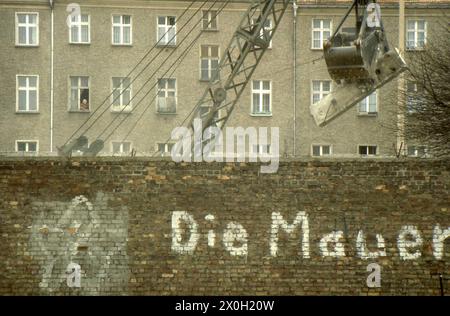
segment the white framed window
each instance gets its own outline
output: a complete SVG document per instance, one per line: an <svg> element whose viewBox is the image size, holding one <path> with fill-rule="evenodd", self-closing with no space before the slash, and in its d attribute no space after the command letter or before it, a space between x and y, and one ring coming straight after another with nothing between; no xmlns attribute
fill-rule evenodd
<svg viewBox="0 0 450 316"><path fill-rule="evenodd" d="M331 81L329 80L313 80L312 83L312 87L311 100L312 104L316 103L326 96L331 92Z"/></svg>
<svg viewBox="0 0 450 316"><path fill-rule="evenodd" d="M203 10L202 13L202 30L209 30L207 31L214 30L214 31L218 30L218 11L214 10Z"/></svg>
<svg viewBox="0 0 450 316"><path fill-rule="evenodd" d="M313 157L330 156L332 153L332 146L330 145L323 145L313 144L311 148L311 153Z"/></svg>
<svg viewBox="0 0 450 316"><path fill-rule="evenodd" d="M132 91L131 82L130 78L122 77L112 77L112 111L131 111L131 105Z"/></svg>
<svg viewBox="0 0 450 316"><path fill-rule="evenodd" d="M27 13L17 12L15 16L16 28L16 45L21 46L39 46L39 13Z"/></svg>
<svg viewBox="0 0 450 316"><path fill-rule="evenodd" d="M377 154L377 149L378 151L377 145L359 145L358 148L358 154L362 156L376 156Z"/></svg>
<svg viewBox="0 0 450 316"><path fill-rule="evenodd" d="M90 94L89 81L89 77L85 76L70 76L70 92L69 111L81 111L85 112L90 111Z"/></svg>
<svg viewBox="0 0 450 316"><path fill-rule="evenodd" d="M157 110L158 113L167 114L175 114L176 112L177 95L176 90L176 79L172 78L159 78L158 81L158 87Z"/></svg>
<svg viewBox="0 0 450 316"><path fill-rule="evenodd" d="M406 46L406 50L419 50L424 48L426 43L427 31L427 24L425 20L416 19L418 20L408 20L407 23Z"/></svg>
<svg viewBox="0 0 450 316"><path fill-rule="evenodd" d="M200 80L204 81L208 81L215 77L217 73L219 65L219 45L201 45L200 50Z"/></svg>
<svg viewBox="0 0 450 316"><path fill-rule="evenodd" d="M271 19L269 17L265 22L263 27L260 32L260 38L264 40L265 36L269 37L270 35L270 38L273 31L273 24ZM272 47L272 40L270 40L268 48L271 49ZM252 22L255 24L257 23L257 19L254 18Z"/></svg>
<svg viewBox="0 0 450 316"><path fill-rule="evenodd" d="M428 157L428 150L427 146L419 145L414 145L412 146L408 145L407 148L407 155L410 157L416 157L423 158Z"/></svg>
<svg viewBox="0 0 450 316"><path fill-rule="evenodd" d="M75 44L86 44L90 43L90 16L86 14L81 14L79 15L75 15L71 16L70 25L70 31L69 42Z"/></svg>
<svg viewBox="0 0 450 316"><path fill-rule="evenodd" d="M129 15L112 15L112 41L113 45L132 45L132 17Z"/></svg>
<svg viewBox="0 0 450 316"><path fill-rule="evenodd" d="M423 91L416 82L410 82L412 81L406 83L406 110L408 114L412 114L417 112L418 109L420 109L421 101L421 96L423 92Z"/></svg>
<svg viewBox="0 0 450 316"><path fill-rule="evenodd" d="M16 152L30 152L34 153L39 151L39 142L36 140L16 140L15 145Z"/></svg>
<svg viewBox="0 0 450 316"><path fill-rule="evenodd" d="M313 19L312 22L312 44L311 48L314 49L323 49L323 45L326 41L327 39L331 37L332 23L330 19Z"/></svg>
<svg viewBox="0 0 450 316"><path fill-rule="evenodd" d="M157 143L156 145L156 149L158 153L162 156L170 156L171 154L172 149L174 145L174 143Z"/></svg>
<svg viewBox="0 0 450 316"><path fill-rule="evenodd" d="M128 155L130 154L132 149L132 145L131 142L124 142L116 141L112 141L111 144L111 150L114 156L115 155Z"/></svg>
<svg viewBox="0 0 450 316"><path fill-rule="evenodd" d="M377 93L375 90L374 92L358 103L358 110L359 114L363 115L366 114L376 114L377 112Z"/></svg>
<svg viewBox="0 0 450 316"><path fill-rule="evenodd" d="M16 112L38 112L39 108L39 76L35 75L16 75Z"/></svg>
<svg viewBox="0 0 450 316"><path fill-rule="evenodd" d="M271 94L272 83L268 80L252 80L252 115L272 115L272 108L271 103L272 99Z"/></svg>
<svg viewBox="0 0 450 316"><path fill-rule="evenodd" d="M158 16L157 21L158 26L157 29L157 38L159 42L158 44L161 45L166 45L175 46L176 44L176 17L174 16Z"/></svg>

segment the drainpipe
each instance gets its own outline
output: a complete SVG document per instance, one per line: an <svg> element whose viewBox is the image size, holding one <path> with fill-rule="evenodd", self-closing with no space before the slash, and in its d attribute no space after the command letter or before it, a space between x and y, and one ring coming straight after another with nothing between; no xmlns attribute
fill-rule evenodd
<svg viewBox="0 0 450 316"><path fill-rule="evenodd" d="M296 107L297 95L297 31L296 33L297 25L297 12L298 6L296 0L293 0L293 43L294 47L293 54L293 74L294 78L293 83L293 116L294 114L293 121L293 155L295 158L296 154L296 121L297 111Z"/></svg>
<svg viewBox="0 0 450 316"><path fill-rule="evenodd" d="M54 0L49 0L49 3L51 11L51 39L50 62L50 153L53 153L53 143L54 121Z"/></svg>
<svg viewBox="0 0 450 316"><path fill-rule="evenodd" d="M397 153L400 157L405 151L405 103L404 96L401 91L405 88L405 80L404 73L401 73L398 79L398 99L397 132ZM400 0L399 3L399 50L400 54L404 57L405 47L405 0Z"/></svg>

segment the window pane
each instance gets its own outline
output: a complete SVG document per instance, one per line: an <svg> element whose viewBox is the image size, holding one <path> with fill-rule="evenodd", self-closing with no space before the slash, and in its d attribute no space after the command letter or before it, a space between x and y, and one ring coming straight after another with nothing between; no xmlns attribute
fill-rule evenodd
<svg viewBox="0 0 450 316"><path fill-rule="evenodd" d="M330 20L323 20L323 28L325 29L329 29L330 27Z"/></svg>
<svg viewBox="0 0 450 316"><path fill-rule="evenodd" d="M28 151L31 152L36 152L37 150L37 143L35 142L29 142L28 145Z"/></svg>
<svg viewBox="0 0 450 316"><path fill-rule="evenodd" d="M88 111L89 109L89 89L81 89L80 92L80 110Z"/></svg>
<svg viewBox="0 0 450 316"><path fill-rule="evenodd" d="M114 88L118 88L120 86L120 82L121 82L120 78L115 77L115 78L112 79L113 85Z"/></svg>
<svg viewBox="0 0 450 316"><path fill-rule="evenodd" d="M213 12L211 12L211 21L209 25L209 28L213 29L217 29L217 21L216 16L217 12L215 11Z"/></svg>
<svg viewBox="0 0 450 316"><path fill-rule="evenodd" d="M81 88L82 87L88 87L89 83L89 81L88 77L80 77Z"/></svg>
<svg viewBox="0 0 450 316"><path fill-rule="evenodd" d="M89 22L89 16L84 14L85 15L81 15L81 22Z"/></svg>
<svg viewBox="0 0 450 316"><path fill-rule="evenodd" d="M19 111L25 111L26 109L26 105L27 95L26 91L22 91L24 90L20 91L19 92L19 96L18 105Z"/></svg>
<svg viewBox="0 0 450 316"><path fill-rule="evenodd" d="M268 94L263 94L263 112L268 113L270 112L270 95Z"/></svg>
<svg viewBox="0 0 450 316"><path fill-rule="evenodd" d="M263 81L263 89L266 90L270 90L270 81Z"/></svg>
<svg viewBox="0 0 450 316"><path fill-rule="evenodd" d="M85 43L89 42L89 29L87 25L83 26L81 26L81 41Z"/></svg>
<svg viewBox="0 0 450 316"><path fill-rule="evenodd" d="M18 22L21 23L26 23L26 15L24 14L19 14L17 15L18 19Z"/></svg>
<svg viewBox="0 0 450 316"><path fill-rule="evenodd" d="M164 25L165 23L165 17L160 17L162 16L158 17L158 24L160 25Z"/></svg>
<svg viewBox="0 0 450 316"><path fill-rule="evenodd" d="M121 104L126 106L129 105L130 101L130 92L131 91L128 90L124 91L122 97L123 95L123 104Z"/></svg>
<svg viewBox="0 0 450 316"><path fill-rule="evenodd" d="M126 44L130 44L131 42L131 31L130 27L124 27L123 32L123 43Z"/></svg>
<svg viewBox="0 0 450 316"><path fill-rule="evenodd" d="M320 102L320 95L318 94L313 94L313 104L318 102L319 100Z"/></svg>
<svg viewBox="0 0 450 316"><path fill-rule="evenodd" d="M29 79L29 83L30 87L35 88L37 87L37 77L33 76L28 77Z"/></svg>
<svg viewBox="0 0 450 316"><path fill-rule="evenodd" d="M120 151L120 143L116 142L113 142L112 145L113 149L113 153L119 153Z"/></svg>
<svg viewBox="0 0 450 316"><path fill-rule="evenodd" d="M313 156L320 156L320 146L313 146Z"/></svg>
<svg viewBox="0 0 450 316"><path fill-rule="evenodd" d="M37 15L35 14L30 14L29 16L28 14L29 23L32 24L36 24L37 22Z"/></svg>
<svg viewBox="0 0 450 316"><path fill-rule="evenodd" d="M121 17L119 16L113 16L113 23L120 23L120 21Z"/></svg>
<svg viewBox="0 0 450 316"><path fill-rule="evenodd" d="M376 146L369 146L369 155L376 155Z"/></svg>
<svg viewBox="0 0 450 316"><path fill-rule="evenodd" d="M120 91L116 89L116 90L113 91L113 105L115 106L120 105Z"/></svg>
<svg viewBox="0 0 450 316"><path fill-rule="evenodd" d="M175 28L171 28L170 30L169 28L168 36L169 44L174 45L176 44L176 35Z"/></svg>
<svg viewBox="0 0 450 316"><path fill-rule="evenodd" d="M201 48L201 57L208 57L208 47L210 47L206 45L202 45Z"/></svg>
<svg viewBox="0 0 450 316"><path fill-rule="evenodd" d="M19 76L18 79L19 87L26 87L26 81L27 83L26 77L23 76Z"/></svg>
<svg viewBox="0 0 450 316"><path fill-rule="evenodd" d="M425 21L418 21L417 26L418 30L424 30L425 28Z"/></svg>
<svg viewBox="0 0 450 316"><path fill-rule="evenodd" d="M219 56L219 47L217 46L211 46L211 57L213 57L218 58Z"/></svg>
<svg viewBox="0 0 450 316"><path fill-rule="evenodd" d="M168 17L168 24L172 26L175 25L176 21L176 18L174 17Z"/></svg>
<svg viewBox="0 0 450 316"><path fill-rule="evenodd" d="M260 81L256 80L254 80L253 83L253 89L255 89L255 90L260 88Z"/></svg>
<svg viewBox="0 0 450 316"><path fill-rule="evenodd" d="M331 85L330 81L324 81L322 85L324 93L325 92L329 92L331 87Z"/></svg>
<svg viewBox="0 0 450 316"><path fill-rule="evenodd" d="M115 26L113 29L113 43L118 44L120 43L120 27Z"/></svg>
<svg viewBox="0 0 450 316"><path fill-rule="evenodd" d="M168 88L171 89L175 89L175 79L169 79L168 82Z"/></svg>
<svg viewBox="0 0 450 316"><path fill-rule="evenodd" d="M166 43L165 36L165 28L163 27L158 27L158 41L160 41L160 43L164 44Z"/></svg>
<svg viewBox="0 0 450 316"><path fill-rule="evenodd" d="M21 44L26 44L26 28L24 27L19 27L19 36L18 43Z"/></svg>
<svg viewBox="0 0 450 316"><path fill-rule="evenodd" d="M26 151L26 143L22 142L18 142L17 145L17 150L20 151Z"/></svg>
<svg viewBox="0 0 450 316"><path fill-rule="evenodd" d="M325 155L330 155L330 146L326 145L327 146L322 146L322 154Z"/></svg>
<svg viewBox="0 0 450 316"><path fill-rule="evenodd" d="M78 27L76 26L72 26L71 29L71 42L75 43L78 42Z"/></svg>
<svg viewBox="0 0 450 316"><path fill-rule="evenodd" d="M367 155L367 146L359 146L359 154L363 155Z"/></svg>
<svg viewBox="0 0 450 316"><path fill-rule="evenodd" d="M253 93L253 111L254 113L258 113L259 111L259 94Z"/></svg>
<svg viewBox="0 0 450 316"><path fill-rule="evenodd" d="M32 111L36 111L37 109L37 91L29 91L29 110Z"/></svg>
<svg viewBox="0 0 450 316"><path fill-rule="evenodd" d="M131 16L125 15L123 17L123 24L131 24Z"/></svg>
<svg viewBox="0 0 450 316"><path fill-rule="evenodd" d="M376 95L375 93L369 96L369 112L374 113L377 111L376 106Z"/></svg>

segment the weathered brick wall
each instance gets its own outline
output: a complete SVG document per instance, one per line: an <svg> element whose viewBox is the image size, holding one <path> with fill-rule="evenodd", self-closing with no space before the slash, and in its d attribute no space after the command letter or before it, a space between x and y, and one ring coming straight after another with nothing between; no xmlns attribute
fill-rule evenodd
<svg viewBox="0 0 450 316"><path fill-rule="evenodd" d="M339 295L356 294L439 295L439 279L433 273L442 272L449 274L450 194L450 164L448 160L387 160L294 161L282 162L276 174L260 174L258 164L177 164L170 161L109 159L47 159L13 160L0 161L0 294L49 294L80 295L93 294L180 294L206 295L249 294L334 294ZM367 265L374 262L381 266L381 288L367 287ZM81 266L81 288L68 287L66 271L69 262ZM450 284L446 280L444 284L450 294Z"/></svg>

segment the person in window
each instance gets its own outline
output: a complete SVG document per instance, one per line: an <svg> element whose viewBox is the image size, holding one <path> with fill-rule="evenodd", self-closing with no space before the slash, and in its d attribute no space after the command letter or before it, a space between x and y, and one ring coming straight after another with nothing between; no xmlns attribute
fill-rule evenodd
<svg viewBox="0 0 450 316"><path fill-rule="evenodd" d="M89 104L87 99L83 99L81 103L80 104L80 111L89 111Z"/></svg>

